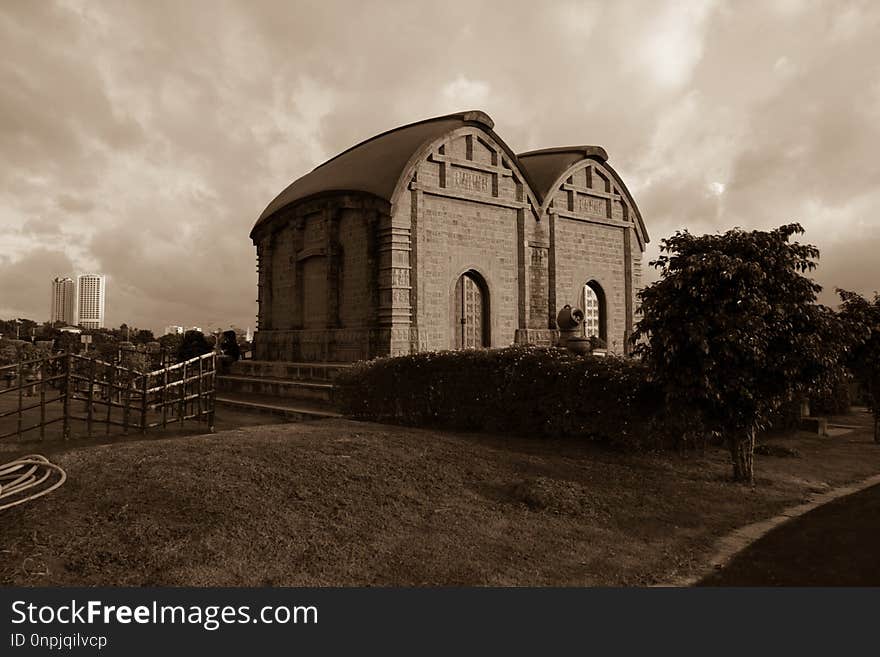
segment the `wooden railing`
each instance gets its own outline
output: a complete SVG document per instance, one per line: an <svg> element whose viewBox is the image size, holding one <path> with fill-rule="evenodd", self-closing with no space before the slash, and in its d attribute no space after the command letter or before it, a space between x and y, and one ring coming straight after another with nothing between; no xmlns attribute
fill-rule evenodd
<svg viewBox="0 0 880 657"><path fill-rule="evenodd" d="M39 430L41 439L46 437L46 427L58 422L63 423L62 436L66 439L71 436L73 423L77 422L84 426L86 435L92 438L99 426L109 435L112 426L121 427L124 434L134 431L145 433L149 429L192 420L206 424L209 431L213 431L217 356L212 352L181 363L145 373L119 365L70 353L62 354L0 366L0 439ZM26 416L33 415L32 411L39 411L38 420L30 416L30 424L25 424ZM77 414L78 401L84 404L81 412ZM14 418L14 428L10 429L8 418ZM38 395L39 401L32 400Z"/></svg>
<svg viewBox="0 0 880 657"><path fill-rule="evenodd" d="M65 421L66 411L62 417L47 420L46 413L49 404L61 401L67 410L67 394L59 389L64 387L58 383L67 380L65 363L69 357L66 353L32 360L20 361L10 365L0 366L0 377L6 380L6 387L0 391L0 399L6 400L3 395L16 395L14 408L4 410L0 406L0 421L8 417L16 416L16 429L0 434L0 439L15 435L21 435L30 431L39 430L41 439L45 437L45 427L59 421ZM23 426L26 411L39 408L39 423L28 426ZM39 402L31 403L30 398L34 393L34 387L39 387ZM47 384L49 388L49 394L57 393L57 396L47 399ZM39 383L35 385L33 375L39 376ZM27 380L24 378L27 371Z"/></svg>

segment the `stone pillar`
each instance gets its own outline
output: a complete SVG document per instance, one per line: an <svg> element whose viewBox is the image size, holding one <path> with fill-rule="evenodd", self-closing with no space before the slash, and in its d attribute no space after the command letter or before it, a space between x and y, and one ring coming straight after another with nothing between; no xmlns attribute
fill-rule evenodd
<svg viewBox="0 0 880 657"><path fill-rule="evenodd" d="M273 329L272 307L273 303L273 273L275 237L273 233L261 237L260 262L260 275L261 279L260 294L260 330L269 330Z"/></svg>
<svg viewBox="0 0 880 657"><path fill-rule="evenodd" d="M518 329L529 329L529 319L530 315L529 308L529 275L530 247L528 243L525 224L526 218L526 210L520 207L517 211L517 265L518 287Z"/></svg>
<svg viewBox="0 0 880 657"><path fill-rule="evenodd" d="M627 356L630 352L630 337L633 331L633 278L632 255L632 229L628 227L623 229L624 247L624 286L625 308L624 353Z"/></svg>
<svg viewBox="0 0 880 657"><path fill-rule="evenodd" d="M340 314L341 280L342 269L341 252L339 238L339 228L342 209L327 208L324 212L326 231L325 244L327 267L327 329L341 328Z"/></svg>
<svg viewBox="0 0 880 657"><path fill-rule="evenodd" d="M410 303L410 271L411 232L408 215L405 220L386 215L380 217L378 234L379 256L379 277L378 284L379 294L378 325L383 337L387 336L388 351L389 355L398 355L410 353L411 308Z"/></svg>
<svg viewBox="0 0 880 657"><path fill-rule="evenodd" d="M295 258L294 269L293 304L292 320L291 324L293 329L302 329L304 324L303 310L304 296L303 267L303 261L297 256L304 248L305 217L300 216L295 219L294 223L293 246L292 250Z"/></svg>
<svg viewBox="0 0 880 657"><path fill-rule="evenodd" d="M556 329L556 281L557 277L556 270L556 211L551 207L548 212L549 238L548 263L548 329Z"/></svg>
<svg viewBox="0 0 880 657"><path fill-rule="evenodd" d="M409 262L410 266L409 281L411 287L409 298L411 310L410 342L411 340L410 353L421 351L419 328L419 319L418 310L420 301L418 283L418 253L419 239L418 230L419 214L423 205L423 191L413 184L410 191L411 201L410 224L410 255Z"/></svg>

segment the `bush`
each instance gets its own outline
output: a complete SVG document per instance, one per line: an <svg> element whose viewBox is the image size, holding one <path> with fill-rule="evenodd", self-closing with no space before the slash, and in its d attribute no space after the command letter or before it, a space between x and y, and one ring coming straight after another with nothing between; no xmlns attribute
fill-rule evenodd
<svg viewBox="0 0 880 657"><path fill-rule="evenodd" d="M198 356L203 355L212 351L212 347L201 332L193 330L188 330L184 335L177 350L177 358L178 362L182 362Z"/></svg>
<svg viewBox="0 0 880 657"><path fill-rule="evenodd" d="M578 355L564 349L518 346L503 349L429 352L357 363L340 374L337 380L337 399L345 413L356 418L407 425L440 426L461 430L504 431L543 437L582 437L630 447L651 447L662 433L655 419L660 410L662 396L648 380L646 368L638 361L610 356L603 358Z"/></svg>
<svg viewBox="0 0 880 657"><path fill-rule="evenodd" d="M851 377L845 373L839 373L827 389L816 392L810 396L810 403L811 415L816 416L841 415L848 413L852 402L850 393Z"/></svg>
<svg viewBox="0 0 880 657"><path fill-rule="evenodd" d="M832 377L826 387L815 390L808 395L810 416L816 417L847 414L852 404L851 387L851 375L843 370ZM783 404L770 416L769 429L775 431L792 431L799 428L801 417L801 399L793 399Z"/></svg>

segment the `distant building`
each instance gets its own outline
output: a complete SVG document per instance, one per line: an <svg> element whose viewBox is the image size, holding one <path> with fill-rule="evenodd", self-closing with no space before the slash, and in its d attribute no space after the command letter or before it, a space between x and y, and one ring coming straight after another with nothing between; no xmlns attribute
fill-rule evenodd
<svg viewBox="0 0 880 657"><path fill-rule="evenodd" d="M63 322L68 325L73 324L76 304L76 288L73 279L69 277L56 277L52 282L51 304L50 315L50 323Z"/></svg>
<svg viewBox="0 0 880 657"><path fill-rule="evenodd" d="M106 279L104 275L96 274L82 274L77 277L77 288L78 324L84 328L95 329L104 327L105 303Z"/></svg>
<svg viewBox="0 0 880 657"><path fill-rule="evenodd" d="M195 326L191 326L186 329L186 331L196 331L202 333L203 333L202 328L200 327Z"/></svg>
<svg viewBox="0 0 880 657"><path fill-rule="evenodd" d="M163 335L182 335L184 332L184 327L177 325L170 325L165 327Z"/></svg>

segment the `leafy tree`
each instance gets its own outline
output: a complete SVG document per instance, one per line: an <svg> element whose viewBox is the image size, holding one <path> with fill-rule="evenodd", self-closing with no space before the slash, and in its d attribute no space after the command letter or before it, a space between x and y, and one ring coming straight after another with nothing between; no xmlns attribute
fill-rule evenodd
<svg viewBox="0 0 880 657"><path fill-rule="evenodd" d="M874 441L880 443L880 294L875 293L872 302L856 293L838 289L842 302L839 315L852 346L848 354L847 365L867 395L867 402L874 419Z"/></svg>
<svg viewBox="0 0 880 657"><path fill-rule="evenodd" d="M236 361L241 358L241 354L236 334L234 330L227 330L222 333L220 340L219 348L222 353Z"/></svg>
<svg viewBox="0 0 880 657"><path fill-rule="evenodd" d="M55 347L57 351L69 351L78 353L81 348L81 341L80 334L68 332L60 332L55 341Z"/></svg>
<svg viewBox="0 0 880 657"><path fill-rule="evenodd" d="M160 337L158 341L163 349L176 354L182 344L184 336L177 334L167 334Z"/></svg>
<svg viewBox="0 0 880 657"><path fill-rule="evenodd" d="M132 335L133 341L139 344L146 344L155 340L154 333L150 330L145 329L141 329L136 332L137 333Z"/></svg>
<svg viewBox="0 0 880 657"><path fill-rule="evenodd" d="M736 228L720 235L695 236L684 230L661 242L661 256L650 264L660 270L661 279L640 292L643 316L634 333L635 353L642 355L665 394L666 408L682 423L721 437L730 450L735 481L754 482L753 452L756 432L766 426L773 412L795 396L826 385L839 368L840 342L832 337L840 333L834 312L814 302L821 287L803 274L814 269L819 253L815 247L788 241L792 235L804 233L800 224L790 224L771 231L744 231Z"/></svg>
<svg viewBox="0 0 880 657"><path fill-rule="evenodd" d="M180 362L208 353L212 351L212 347L205 338L205 336L199 331L190 330L185 333L178 349L177 354L177 359Z"/></svg>
<svg viewBox="0 0 880 657"><path fill-rule="evenodd" d="M21 339L30 340L37 330L39 325L35 321L24 318L14 318L9 320L0 320L0 333L4 337L12 339Z"/></svg>

